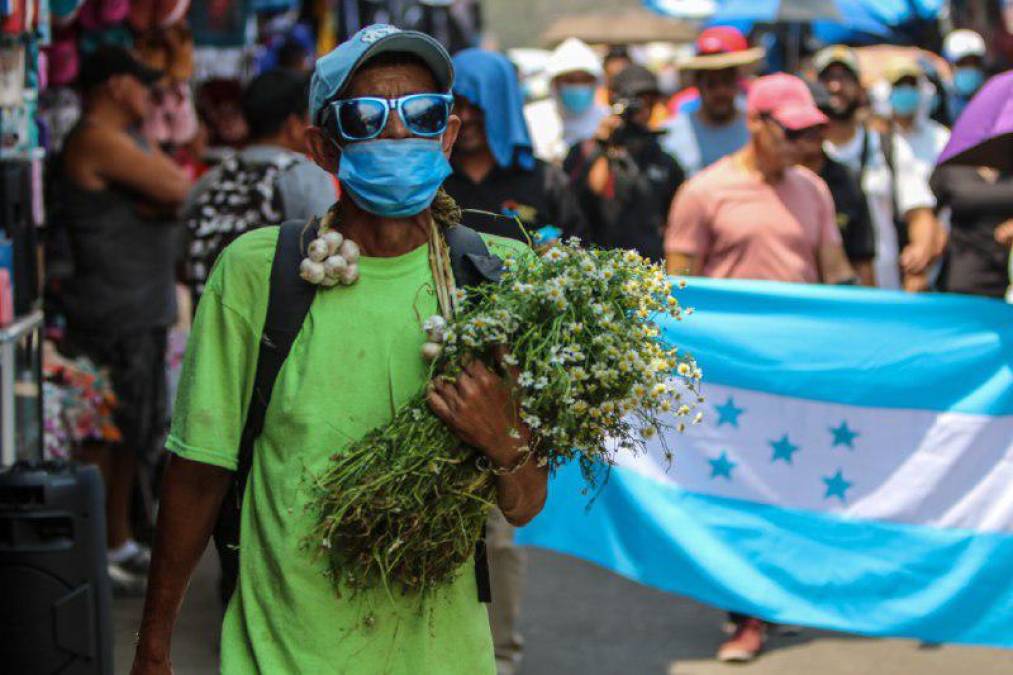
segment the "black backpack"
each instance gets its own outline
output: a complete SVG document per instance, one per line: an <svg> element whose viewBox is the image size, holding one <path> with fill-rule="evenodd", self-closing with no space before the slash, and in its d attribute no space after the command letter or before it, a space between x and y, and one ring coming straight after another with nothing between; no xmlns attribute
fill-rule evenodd
<svg viewBox="0 0 1013 675"><path fill-rule="evenodd" d="M237 154L230 155L219 165L214 183L199 195L188 212L186 223L189 236L188 263L188 282L195 299L199 298L215 261L225 247L244 232L261 227L281 224L284 220L284 206L280 192L277 188L278 177L297 162L294 158L280 151L271 161L254 163L241 160Z"/></svg>
<svg viewBox="0 0 1013 675"><path fill-rule="evenodd" d="M227 604L236 586L239 569L239 540L242 499L252 463L254 442L261 433L275 380L299 332L318 288L300 278L298 269L306 247L317 235L318 222L313 220L308 224L303 221L288 221L281 225L270 276L270 287L266 317L258 355L254 383L240 444L237 469L220 511L214 532L214 539L221 563L222 577L220 589L223 602ZM450 253L452 269L457 286L466 287L499 280L502 260L490 253L485 243L476 231L461 225L446 228L445 234ZM490 602L491 596L490 585L484 538L477 543L475 559L479 602Z"/></svg>

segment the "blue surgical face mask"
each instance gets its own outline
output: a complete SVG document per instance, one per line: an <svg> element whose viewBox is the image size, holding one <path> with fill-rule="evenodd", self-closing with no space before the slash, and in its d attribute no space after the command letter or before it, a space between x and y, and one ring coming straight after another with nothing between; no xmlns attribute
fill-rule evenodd
<svg viewBox="0 0 1013 675"><path fill-rule="evenodd" d="M954 71L953 80L954 88L959 95L964 97L968 97L974 94L982 85L985 79L983 71L979 68L972 66L959 67Z"/></svg>
<svg viewBox="0 0 1013 675"><path fill-rule="evenodd" d="M418 214L430 206L444 180L453 172L444 154L440 139L409 138L405 139L380 139L348 144L342 148L338 178L357 205L366 211L384 217L405 217Z"/></svg>
<svg viewBox="0 0 1013 675"><path fill-rule="evenodd" d="M894 86L890 95L890 103L894 113L901 116L909 116L917 112L921 98L920 93L916 87L908 85Z"/></svg>
<svg viewBox="0 0 1013 675"><path fill-rule="evenodd" d="M564 109L570 114L575 116L581 115L589 110L594 103L595 89L592 85L582 85L563 85L559 87L559 100Z"/></svg>

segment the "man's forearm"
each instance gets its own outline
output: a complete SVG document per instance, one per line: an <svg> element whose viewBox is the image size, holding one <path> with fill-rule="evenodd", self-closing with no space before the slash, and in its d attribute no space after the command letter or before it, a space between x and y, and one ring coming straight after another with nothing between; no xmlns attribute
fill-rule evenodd
<svg viewBox="0 0 1013 675"><path fill-rule="evenodd" d="M513 526L523 526L532 520L543 508L547 495L548 468L538 466L533 456L515 473L497 477L498 505L507 521Z"/></svg>
<svg viewBox="0 0 1013 675"><path fill-rule="evenodd" d="M190 577L207 544L215 525L222 501L232 479L232 472L221 468L172 456L165 474L148 588L138 642L138 653L150 658L167 660L172 631Z"/></svg>

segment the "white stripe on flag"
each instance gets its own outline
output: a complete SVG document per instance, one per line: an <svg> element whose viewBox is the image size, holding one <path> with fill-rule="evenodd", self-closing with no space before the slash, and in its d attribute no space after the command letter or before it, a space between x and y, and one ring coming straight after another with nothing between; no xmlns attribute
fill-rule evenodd
<svg viewBox="0 0 1013 675"><path fill-rule="evenodd" d="M800 399L706 383L703 423L689 426L684 434L666 433L666 441L676 458L668 470L661 442L652 440L648 456L621 459L620 465L693 492L793 508L836 513L849 517L995 532L1013 532L1013 416L987 416L961 413L862 407Z"/></svg>

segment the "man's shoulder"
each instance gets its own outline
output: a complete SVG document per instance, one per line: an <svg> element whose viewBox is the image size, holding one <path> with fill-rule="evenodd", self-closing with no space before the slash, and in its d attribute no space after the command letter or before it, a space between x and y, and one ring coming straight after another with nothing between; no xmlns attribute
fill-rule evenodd
<svg viewBox="0 0 1013 675"><path fill-rule="evenodd" d="M220 296L224 302L237 309L248 304L249 300L257 294L265 292L269 285L271 268L273 261L279 230L279 226L269 226L252 230L241 235L224 249L217 260L207 288Z"/></svg>
<svg viewBox="0 0 1013 675"><path fill-rule="evenodd" d="M736 182L741 172L737 171L730 156L720 159L701 170L684 183L683 189L691 193L696 193L702 196L712 195L723 190Z"/></svg>
<svg viewBox="0 0 1013 675"><path fill-rule="evenodd" d="M799 165L795 165L788 167L785 171L785 177L802 189L813 190L822 193L828 192L828 188L826 182L817 174L805 166Z"/></svg>

